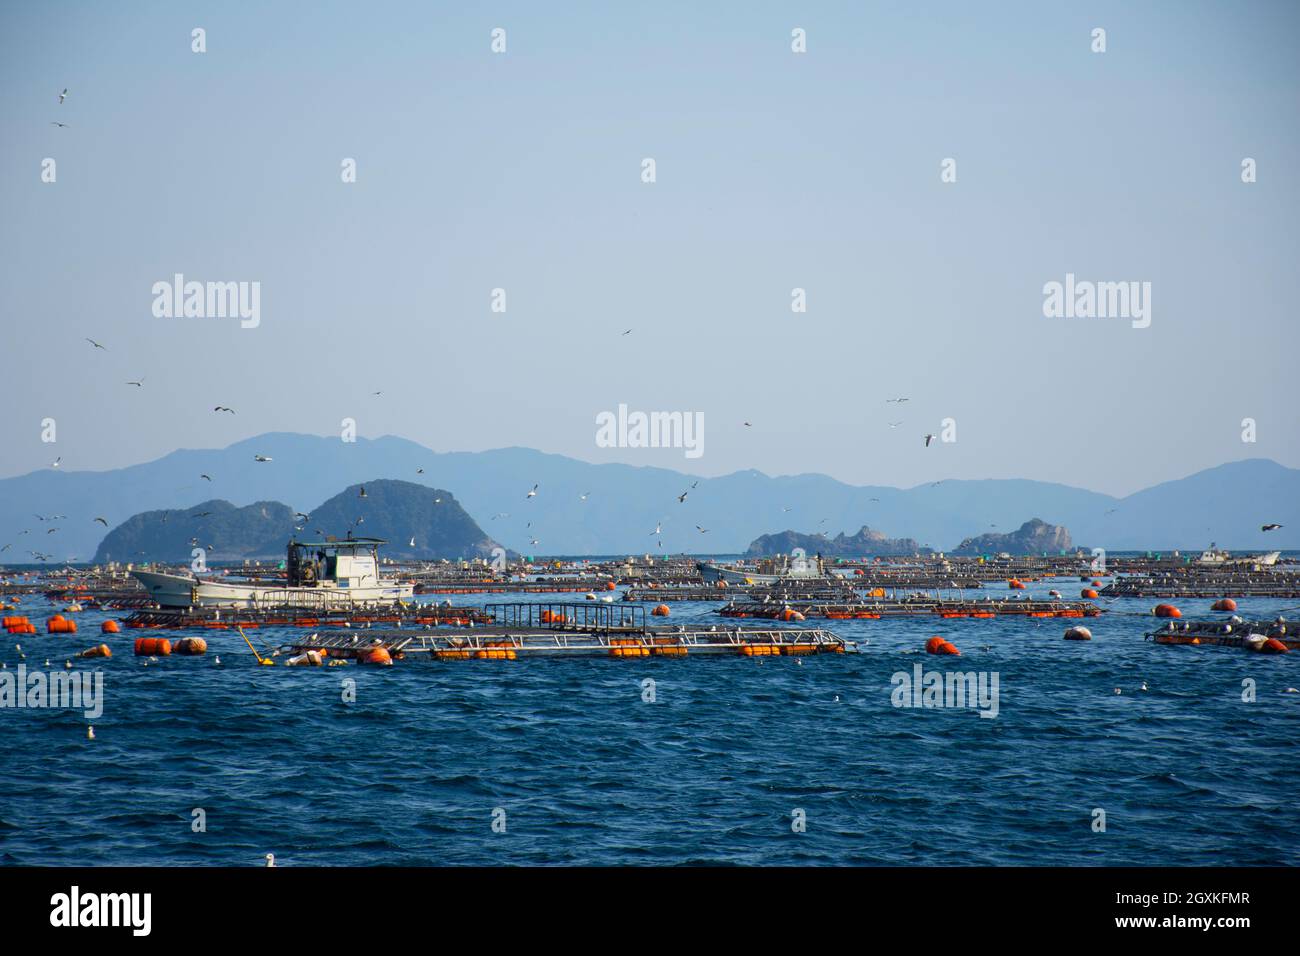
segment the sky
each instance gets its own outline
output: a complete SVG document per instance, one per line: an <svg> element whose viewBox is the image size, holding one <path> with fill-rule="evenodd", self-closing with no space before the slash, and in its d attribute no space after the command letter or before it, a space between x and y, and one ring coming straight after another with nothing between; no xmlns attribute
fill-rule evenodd
<svg viewBox="0 0 1300 956"><path fill-rule="evenodd" d="M441 451L527 446L595 462L621 461L714 476L752 467L771 474L826 473L849 483L909 486L944 478L1033 477L1119 495L1228 461L1261 456L1300 468L1294 291L1300 211L1300 59L1293 53L1300 6L1290 2L968 3L253 3L0 3L0 353L3 357L0 477L46 467L103 470L277 430L336 435L348 417L362 436L400 435ZM597 417L620 407L703 416L703 452L598 445ZM154 285L181 273L188 281L260 283L260 320L155 315ZM1150 319L1044 316L1044 284L1077 280L1150 283ZM1255 160L1256 182L1242 182L1243 159ZM806 32L806 53L791 51L795 28ZM806 312L792 312L793 290L804 289ZM505 289L505 312L493 311L493 289Z"/></svg>

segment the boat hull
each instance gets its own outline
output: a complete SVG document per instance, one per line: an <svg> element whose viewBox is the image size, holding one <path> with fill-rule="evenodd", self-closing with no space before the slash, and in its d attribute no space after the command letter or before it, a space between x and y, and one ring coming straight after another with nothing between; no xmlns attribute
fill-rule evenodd
<svg viewBox="0 0 1300 956"><path fill-rule="evenodd" d="M293 607L327 610L389 605L413 599L413 585L380 581L377 585L342 588L326 583L313 587L292 587L205 581L196 578L158 572L135 571L131 572L161 607L220 607L253 609L258 608Z"/></svg>

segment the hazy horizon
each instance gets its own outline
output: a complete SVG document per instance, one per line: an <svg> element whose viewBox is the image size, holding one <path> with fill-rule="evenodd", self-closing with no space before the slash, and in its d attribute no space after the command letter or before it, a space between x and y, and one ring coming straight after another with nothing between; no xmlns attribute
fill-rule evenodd
<svg viewBox="0 0 1300 956"><path fill-rule="evenodd" d="M1293 49L1300 8L1285 3L966 7L952 2L869 10L852 4L659 6L658 15L577 2L557 13L518 2L449 11L406 2L346 5L203 8L77 2L1 10L0 250L6 266L4 478L43 468L105 470L278 431L334 436L349 417L361 436L399 435L438 451L525 447L587 461L657 466L712 477L753 468L769 475L824 474L848 484L907 488L942 479L1026 478L1120 496L1229 462L1258 457L1300 468L1300 420L1288 394L1300 337L1290 310L1300 213L1298 112L1300 67ZM703 415L703 451L598 446L596 417L619 407ZM1044 285L1067 280L1150 283L1149 319L1045 317ZM155 317L155 282L260 282L260 319ZM791 312L793 289L806 289L807 312ZM806 30L807 53L791 51L793 29ZM506 52L491 51L493 29L506 29ZM1242 182L1243 159L1257 162L1257 182ZM207 52L191 52L193 28L203 28ZM57 442L41 441L44 419L57 422ZM656 182L641 181L644 158L656 160ZM1106 30L1106 52L1092 52L1094 28ZM490 310L496 288L506 289L507 311ZM956 159L956 182L941 181L945 159ZM56 182L41 181L44 160L56 160ZM1256 421L1256 442L1241 441L1245 418ZM944 419L956 420L956 442L942 441Z"/></svg>

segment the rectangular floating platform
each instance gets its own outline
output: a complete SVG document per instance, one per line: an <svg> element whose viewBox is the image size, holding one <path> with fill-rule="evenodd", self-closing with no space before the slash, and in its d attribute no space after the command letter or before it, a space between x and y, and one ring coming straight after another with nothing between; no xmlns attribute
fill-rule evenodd
<svg viewBox="0 0 1300 956"><path fill-rule="evenodd" d="M136 611L122 622L125 627L136 629L177 629L192 628L211 629L254 628L275 626L309 628L371 628L375 626L416 627L447 626L460 627L491 623L491 616L476 608L419 605L394 610L342 611L322 612L307 610L270 610L203 608L147 610Z"/></svg>
<svg viewBox="0 0 1300 956"><path fill-rule="evenodd" d="M1296 624L1258 621L1233 623L1226 621L1171 621L1159 630L1148 632L1144 635L1145 639L1161 645L1200 645L1245 648L1249 636L1263 636L1278 640L1289 650L1300 650L1300 630Z"/></svg>
<svg viewBox="0 0 1300 956"><path fill-rule="evenodd" d="M722 616L734 618L782 619L789 610L808 617L844 620L855 619L878 619L888 617L932 615L947 619L1016 616L1042 618L1082 618L1099 616L1103 610L1087 602L1038 601L1000 601L968 602L927 599L867 601L854 603L748 602L729 604L718 611Z"/></svg>
<svg viewBox="0 0 1300 956"><path fill-rule="evenodd" d="M647 628L643 608L570 604L518 604L488 606L496 622L487 626L448 632L368 631L363 634L319 633L285 644L277 653L319 651L331 658L359 658L377 647L384 647L395 660L511 660L536 657L603 657L626 658L719 655L744 656L795 656L824 653L840 654L857 652L857 645L823 629L713 627Z"/></svg>

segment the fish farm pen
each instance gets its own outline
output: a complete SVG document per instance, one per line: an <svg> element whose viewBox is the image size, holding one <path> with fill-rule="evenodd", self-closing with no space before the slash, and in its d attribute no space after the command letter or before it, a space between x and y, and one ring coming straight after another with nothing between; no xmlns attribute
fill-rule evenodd
<svg viewBox="0 0 1300 956"><path fill-rule="evenodd" d="M1087 602L1078 602L988 599L977 601L949 600L927 596L918 596L910 598L833 603L806 602L752 601L734 602L721 608L718 613L725 617L785 620L801 620L808 617L849 620L921 615L934 615L947 619L1016 616L1043 618L1078 618L1099 616L1103 610Z"/></svg>
<svg viewBox="0 0 1300 956"><path fill-rule="evenodd" d="M1255 573L1202 573L1194 575L1155 577L1125 577L1114 580L1100 590L1099 595L1106 598L1121 597L1195 598L1247 597L1300 598L1300 575L1293 572Z"/></svg>
<svg viewBox="0 0 1300 956"><path fill-rule="evenodd" d="M491 623L490 615L477 608L430 605L420 605L378 610L343 610L321 611L283 608L265 609L200 607L139 610L123 620L123 627L139 629L170 629L193 628L220 629L283 626L309 628L327 627L360 628L388 625L399 627L450 626L467 626Z"/></svg>
<svg viewBox="0 0 1300 956"><path fill-rule="evenodd" d="M1242 648L1264 652L1280 652L1279 647L1283 650L1300 650L1300 626L1291 624L1280 618L1273 621L1244 621L1235 618L1229 621L1170 621L1158 630L1145 633L1145 639L1161 645L1203 645ZM1275 642L1273 646L1267 646L1269 641Z"/></svg>
<svg viewBox="0 0 1300 956"><path fill-rule="evenodd" d="M394 660L514 660L523 658L588 656L626 658L724 655L754 657L854 653L858 647L825 629L709 627L648 627L643 607L636 606L573 604L517 603L487 606L494 623L484 627L455 631L386 632L359 634L316 634L285 644L275 653L301 655L314 651L323 658L355 659L362 662L383 662L385 656ZM372 658L378 648L385 652L377 661Z"/></svg>

